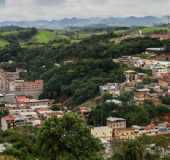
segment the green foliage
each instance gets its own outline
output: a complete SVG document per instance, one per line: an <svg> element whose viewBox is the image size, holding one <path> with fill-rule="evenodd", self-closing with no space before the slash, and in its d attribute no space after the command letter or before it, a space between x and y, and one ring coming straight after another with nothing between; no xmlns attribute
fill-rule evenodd
<svg viewBox="0 0 170 160"><path fill-rule="evenodd" d="M133 38L135 39L130 39L122 41L121 43L112 47L107 51L114 57L125 55L131 55L139 53L142 53L146 48L151 47L160 47L162 45L160 41L155 39L147 38Z"/></svg>
<svg viewBox="0 0 170 160"><path fill-rule="evenodd" d="M37 129L30 127L25 127L23 128L19 128L7 130L7 131L2 133L1 136L2 138L3 136L3 140L4 144L6 142L12 144L12 146L7 149L4 154L8 155L12 155L12 156L16 157L21 160L32 160L36 159L37 154L36 149L36 139Z"/></svg>
<svg viewBox="0 0 170 160"><path fill-rule="evenodd" d="M106 119L111 116L113 115L113 111L116 107L117 109L117 106L112 104L102 104L104 105L100 105L93 109L90 114L88 118L88 123L91 125L98 126L102 126L106 125Z"/></svg>
<svg viewBox="0 0 170 160"><path fill-rule="evenodd" d="M157 148L161 148L165 151L170 143L170 141L169 137L163 136L159 136L153 137L149 136L144 136L139 138L138 139L125 142L124 143L119 145L119 150L115 153L113 155L110 160L159 160L168 159L168 157L163 156L160 156L161 152L160 154L161 151L158 152ZM147 149L151 147L150 145L153 145L154 143L155 148L156 149L151 152Z"/></svg>
<svg viewBox="0 0 170 160"><path fill-rule="evenodd" d="M130 99L134 96L127 92L122 95L118 98L123 102L124 102L122 106L118 106L114 104L110 104L104 103L94 108L90 114L88 119L88 123L91 125L97 126L101 126L106 124L106 119L111 116L118 117L126 118L128 126L135 125L139 125L143 126L148 124L153 120L157 118L161 118L165 113L169 113L170 111L167 107L162 105L160 106L155 106L150 102L145 102L143 105L139 106L132 103L134 102Z"/></svg>
<svg viewBox="0 0 170 160"><path fill-rule="evenodd" d="M64 118L60 119L53 118L53 119L48 120L40 131L38 137L39 144L38 147L39 148L41 152L40 152L43 159L56 160L87 160L96 160L101 159L101 155L99 154L102 148L100 142L96 139L92 137L89 129L85 124L76 114L71 113L64 115Z"/></svg>
<svg viewBox="0 0 170 160"><path fill-rule="evenodd" d="M170 105L170 96L165 96L161 98L163 104Z"/></svg>

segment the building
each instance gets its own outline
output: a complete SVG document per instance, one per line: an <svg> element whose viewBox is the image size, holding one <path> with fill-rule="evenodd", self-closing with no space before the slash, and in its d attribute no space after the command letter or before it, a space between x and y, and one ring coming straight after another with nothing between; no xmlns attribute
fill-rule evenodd
<svg viewBox="0 0 170 160"><path fill-rule="evenodd" d="M8 129L17 127L24 126L26 123L25 119L24 118L24 117L17 115L18 116L11 115L7 115L9 116L2 117L1 120L1 129L4 131Z"/></svg>
<svg viewBox="0 0 170 160"><path fill-rule="evenodd" d="M15 95L20 95L31 96L35 98L38 98L43 91L43 87L44 85L43 80L28 81L20 80L16 80L14 86L15 84L14 91L17 94Z"/></svg>
<svg viewBox="0 0 170 160"><path fill-rule="evenodd" d="M110 94L114 96L119 96L120 94L120 85L117 83L107 83L106 85L102 86L99 87L99 88L101 95L103 95L107 93L108 94Z"/></svg>
<svg viewBox="0 0 170 160"><path fill-rule="evenodd" d="M122 118L113 117L109 117L108 119L107 117L107 126L113 129L127 128L126 127L126 120Z"/></svg>
<svg viewBox="0 0 170 160"><path fill-rule="evenodd" d="M152 33L151 38L155 38L161 40L170 40L170 33L165 33L161 34L153 34Z"/></svg>
<svg viewBox="0 0 170 160"><path fill-rule="evenodd" d="M136 81L136 72L132 70L127 70L125 73L126 78L126 82L129 83L134 81L135 79Z"/></svg>
<svg viewBox="0 0 170 160"><path fill-rule="evenodd" d="M5 95L11 94L18 95L22 95L31 96L35 98L38 98L39 96L43 91L43 87L44 85L43 80L28 81L20 80L20 74L21 72L25 72L25 70L17 68L15 72L10 72L3 70L5 69L0 69L0 93L4 95L5 98L7 96Z"/></svg>
<svg viewBox="0 0 170 160"><path fill-rule="evenodd" d="M113 129L111 127L105 126L101 126L103 127L95 127L91 129L91 133L94 137L104 140L111 141L113 137Z"/></svg>
<svg viewBox="0 0 170 160"><path fill-rule="evenodd" d="M147 101L147 95L148 95L150 91L151 90L147 88L144 88L140 89L136 89L135 93L134 94L134 100L139 104L143 104L146 99Z"/></svg>
<svg viewBox="0 0 170 160"><path fill-rule="evenodd" d="M130 128L125 128L121 129L117 129L113 130L113 139L118 140L131 140L136 138L136 133L134 129Z"/></svg>
<svg viewBox="0 0 170 160"><path fill-rule="evenodd" d="M40 100L28 98L27 96L16 96L16 103L19 108L30 108L34 110L36 109L43 108L49 108L50 106L50 101L48 99L44 99Z"/></svg>
<svg viewBox="0 0 170 160"><path fill-rule="evenodd" d="M14 81L20 78L20 73L19 71L13 72L8 72L2 69L0 69L0 92L3 93L8 93L10 91L14 90Z"/></svg>
<svg viewBox="0 0 170 160"><path fill-rule="evenodd" d="M36 111L40 119L43 121L50 118L54 117L61 118L64 116L64 112L62 111L53 111L49 109L37 109Z"/></svg>

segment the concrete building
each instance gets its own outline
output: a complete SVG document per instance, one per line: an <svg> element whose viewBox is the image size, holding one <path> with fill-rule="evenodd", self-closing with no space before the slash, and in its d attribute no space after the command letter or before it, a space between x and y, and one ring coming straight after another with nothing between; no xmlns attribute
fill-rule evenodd
<svg viewBox="0 0 170 160"><path fill-rule="evenodd" d="M20 80L20 73L25 71L21 69L16 69L16 71L14 72L9 72L2 69L0 69L0 93L4 95L5 99L7 95L11 94L18 95L22 95L31 96L35 98L38 98L39 96L43 91L43 87L44 85L43 80L28 81Z"/></svg>
<svg viewBox="0 0 170 160"><path fill-rule="evenodd" d="M109 117L108 119L107 117L107 126L113 129L127 128L126 127L126 120L122 118L113 117Z"/></svg>
<svg viewBox="0 0 170 160"><path fill-rule="evenodd" d="M113 130L113 139L118 140L130 140L135 139L137 135L136 134L135 130L131 128L125 128L123 129L117 129Z"/></svg>
<svg viewBox="0 0 170 160"><path fill-rule="evenodd" d="M94 137L104 140L111 141L113 137L112 133L113 135L113 129L110 127L106 126L102 126L100 127L95 127L91 129L91 133Z"/></svg>
<svg viewBox="0 0 170 160"><path fill-rule="evenodd" d="M99 87L101 95L104 95L106 93L110 94L114 96L119 96L120 94L120 85L117 83L106 83L108 84Z"/></svg>

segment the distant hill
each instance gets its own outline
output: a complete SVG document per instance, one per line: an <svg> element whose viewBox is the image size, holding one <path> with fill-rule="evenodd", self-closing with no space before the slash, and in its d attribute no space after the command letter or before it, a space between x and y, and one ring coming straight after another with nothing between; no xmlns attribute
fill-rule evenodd
<svg viewBox="0 0 170 160"><path fill-rule="evenodd" d="M161 17L145 16L147 17L119 17L101 18L78 18L74 18L76 17L70 18L66 18L59 20L54 20L50 21L46 20L28 21L6 21L0 22L0 26L10 26L29 27L46 28L57 29L73 27L91 27L99 25L100 26L149 26L165 24L167 23L167 16Z"/></svg>

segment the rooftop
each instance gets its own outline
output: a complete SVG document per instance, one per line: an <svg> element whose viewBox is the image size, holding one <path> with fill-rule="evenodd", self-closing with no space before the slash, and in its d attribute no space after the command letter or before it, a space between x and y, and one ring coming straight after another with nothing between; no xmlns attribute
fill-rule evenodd
<svg viewBox="0 0 170 160"><path fill-rule="evenodd" d="M107 121L113 121L111 122L122 121L127 121L125 119L121 118L113 117L109 117L108 119L107 117Z"/></svg>

